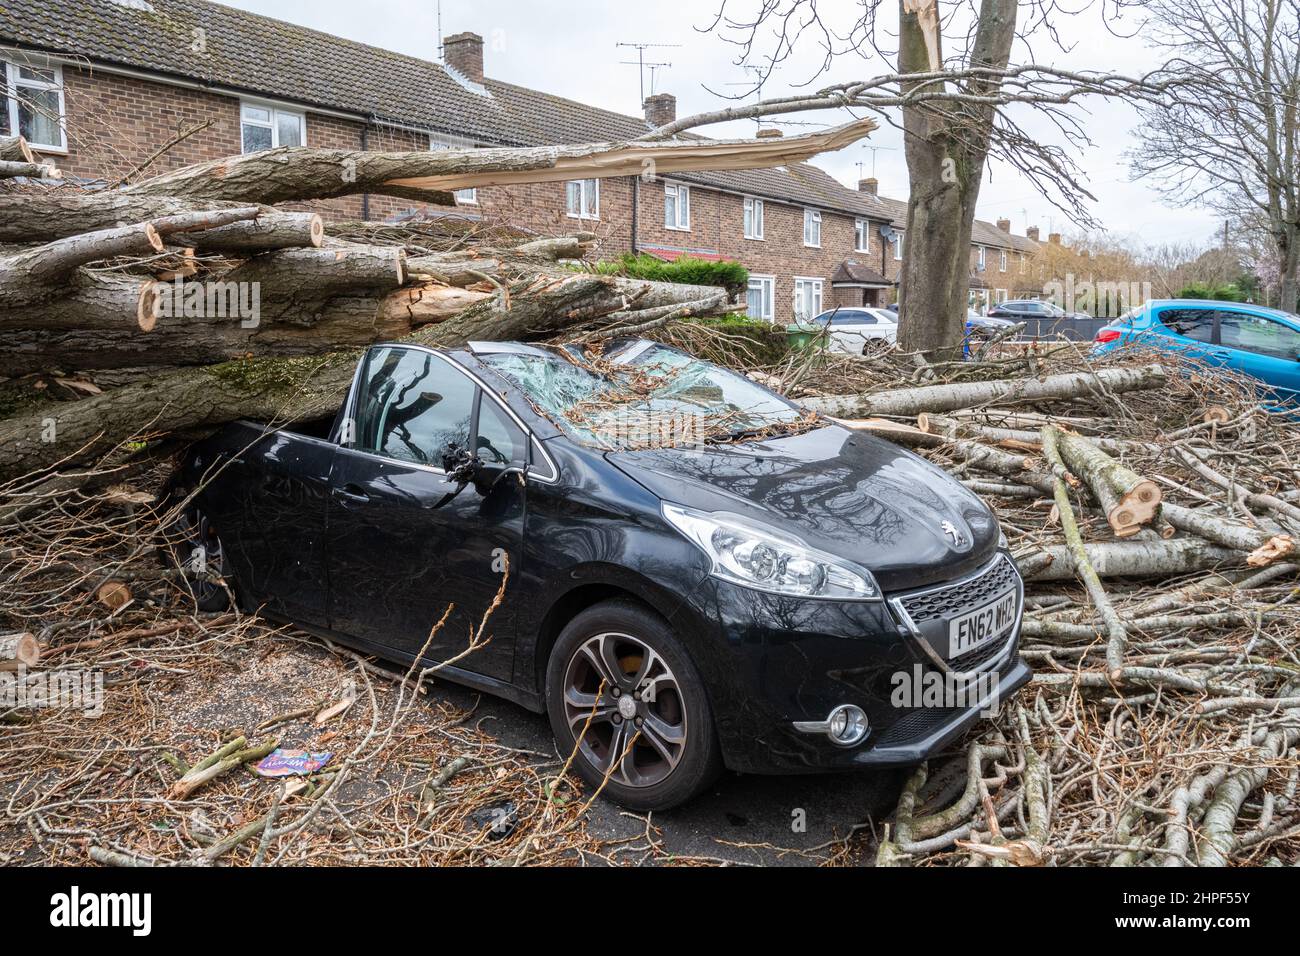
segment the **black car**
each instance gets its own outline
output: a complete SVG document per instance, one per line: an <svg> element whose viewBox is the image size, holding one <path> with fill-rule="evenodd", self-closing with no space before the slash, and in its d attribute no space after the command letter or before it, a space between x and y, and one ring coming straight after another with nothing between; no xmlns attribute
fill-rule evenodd
<svg viewBox="0 0 1300 956"><path fill-rule="evenodd" d="M700 792L722 768L777 774L917 763L974 722L987 701L956 706L895 706L899 677L980 678L1002 698L1029 678L1016 651L1024 590L992 513L977 497L930 463L882 439L818 418L742 376L654 342L632 340L600 351L480 342L449 352L400 343L371 347L360 362L347 403L332 421L300 423L292 429L237 422L191 449L174 490L190 499L181 524L207 571L192 582L202 607L220 608L227 592L212 580L223 576L243 606L391 660L412 664L449 605L454 609L424 656L426 665L462 652L505 579L504 598L488 620L488 642L438 674L548 713L562 754L578 746L577 771L617 801L640 809L670 807Z"/></svg>
<svg viewBox="0 0 1300 956"><path fill-rule="evenodd" d="M1009 300L993 306L988 310L987 317L1016 321L1025 321L1033 319L1053 320L1086 318L1092 318L1084 313L1070 313L1051 302L1039 300Z"/></svg>

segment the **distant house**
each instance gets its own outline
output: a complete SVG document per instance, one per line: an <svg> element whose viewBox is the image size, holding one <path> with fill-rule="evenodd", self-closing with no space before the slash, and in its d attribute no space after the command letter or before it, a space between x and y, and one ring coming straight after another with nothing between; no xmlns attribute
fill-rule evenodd
<svg viewBox="0 0 1300 956"><path fill-rule="evenodd" d="M442 63L411 57L202 0L60 0L56 15L43 0L6 0L0 7L0 64L10 93L0 111L0 131L19 130L42 152L58 156L66 176L88 181L114 178L144 162L180 132L202 126L158 158L153 173L236 153L289 145L382 150L541 145L633 138L676 117L675 97L664 93L646 98L643 117L620 114L485 76L482 37L464 32L445 39ZM814 165L799 164L751 171L687 173L649 181L634 177L460 190L455 215L507 218L516 225L544 234L588 230L599 235L601 256L640 251L668 260L684 256L736 259L749 268L748 312L780 324L833 306L880 305L893 301L905 247L906 202L879 196L875 178L851 190ZM1023 258L1037 247L1035 229L1026 237L1012 236L1007 220L975 224L971 286L981 300L996 301L1022 293ZM389 197L351 196L318 204L332 218L390 219L420 213L450 214Z"/></svg>

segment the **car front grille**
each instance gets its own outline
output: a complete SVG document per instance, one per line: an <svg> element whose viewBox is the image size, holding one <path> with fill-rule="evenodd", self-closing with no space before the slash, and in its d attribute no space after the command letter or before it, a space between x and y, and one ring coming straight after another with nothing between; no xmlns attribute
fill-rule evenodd
<svg viewBox="0 0 1300 956"><path fill-rule="evenodd" d="M1017 573L1010 558L1004 553L999 553L996 559L978 576L952 585L901 597L900 602L911 618L918 625L937 619L951 619L984 604L1016 583Z"/></svg>
<svg viewBox="0 0 1300 956"><path fill-rule="evenodd" d="M943 585L893 597L890 602L905 618L911 632L931 660L943 669L959 673L972 673L992 666L1005 655L1016 638L1018 628L1014 628L1005 640L992 641L953 659L946 659L948 621L985 605L1010 589L1019 589L1019 573L1008 555L1000 552L993 560L972 576Z"/></svg>
<svg viewBox="0 0 1300 956"><path fill-rule="evenodd" d="M919 708L908 711L893 724L884 730L874 744L877 748L904 745L924 737L956 716L960 711L954 708L939 708Z"/></svg>

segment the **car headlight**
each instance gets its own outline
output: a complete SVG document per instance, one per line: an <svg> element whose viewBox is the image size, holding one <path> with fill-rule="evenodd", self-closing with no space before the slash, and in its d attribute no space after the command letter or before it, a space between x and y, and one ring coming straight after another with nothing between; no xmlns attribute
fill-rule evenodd
<svg viewBox="0 0 1300 956"><path fill-rule="evenodd" d="M662 512L666 520L702 549L711 558L713 576L744 586L772 593L804 597L849 600L880 600L881 593L870 571L849 561L810 547L797 539L754 524L738 515L722 512L707 513L663 503Z"/></svg>

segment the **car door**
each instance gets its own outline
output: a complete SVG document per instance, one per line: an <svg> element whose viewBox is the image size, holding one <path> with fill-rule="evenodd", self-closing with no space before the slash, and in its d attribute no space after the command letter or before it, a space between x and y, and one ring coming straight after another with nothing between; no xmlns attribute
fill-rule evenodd
<svg viewBox="0 0 1300 956"><path fill-rule="evenodd" d="M526 495L523 482L505 472L502 462L523 469L527 464L527 437L521 428L461 367L441 353L415 347L381 346L369 351L352 398L353 439L336 453L329 508L330 626L337 631L407 654L418 654L438 622L449 613L426 653L431 660L444 661L464 651L495 597L507 564L520 560ZM491 641L455 663L457 667L502 680L512 678L515 608L509 591L482 634ZM467 456L472 448L505 479L488 486L448 472L444 454ZM518 581L520 568L514 566L509 581Z"/></svg>
<svg viewBox="0 0 1300 956"><path fill-rule="evenodd" d="M832 350L857 354L862 352L867 340L876 336L877 319L866 310L842 310L830 319L832 340L836 347Z"/></svg>
<svg viewBox="0 0 1300 956"><path fill-rule="evenodd" d="M1222 351L1222 364L1264 381L1280 399L1294 401L1300 398L1300 329L1271 316L1245 310L1221 309L1217 311L1217 343Z"/></svg>

